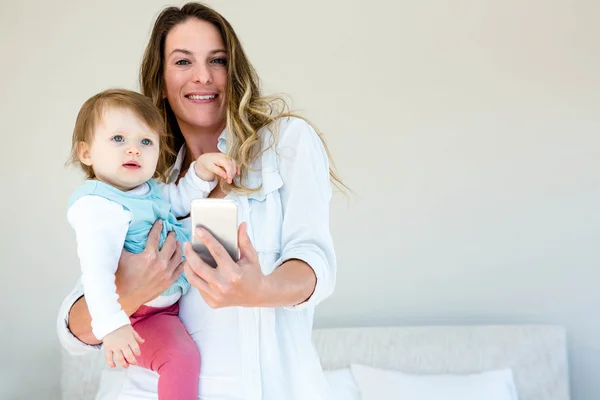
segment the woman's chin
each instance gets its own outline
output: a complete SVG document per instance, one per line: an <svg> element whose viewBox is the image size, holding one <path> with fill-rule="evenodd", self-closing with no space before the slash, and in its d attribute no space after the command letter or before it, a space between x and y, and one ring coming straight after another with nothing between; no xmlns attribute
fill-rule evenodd
<svg viewBox="0 0 600 400"><path fill-rule="evenodd" d="M222 126L224 129L225 123L225 118L209 115L203 115L201 116L195 116L194 118L190 118L188 124L191 127L197 129L214 129Z"/></svg>

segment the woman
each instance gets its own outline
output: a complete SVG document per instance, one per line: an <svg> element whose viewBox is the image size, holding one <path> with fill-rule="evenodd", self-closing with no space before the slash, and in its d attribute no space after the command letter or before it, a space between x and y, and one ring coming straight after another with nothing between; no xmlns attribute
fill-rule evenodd
<svg viewBox="0 0 600 400"><path fill-rule="evenodd" d="M307 122L279 109L276 101L261 97L257 77L229 23L215 11L201 4L190 3L180 8L168 7L157 18L142 63L140 76L142 91L163 111L178 154L172 161L171 182L183 176L191 162L203 153L221 151L235 160L241 169L241 176L231 184L222 181L208 197L219 198L227 196L237 202L242 223L239 229L240 260L235 263L212 236L204 231L193 232L210 248L219 266L214 269L205 264L187 244L184 250L186 262L180 264L182 249L172 236L158 251L159 223L152 229L144 252L138 255L123 252L117 274L117 284L121 305L128 315L169 286L183 270L193 287L180 301L180 318L200 350L201 366L199 389L201 399L328 399L328 388L311 341L314 307L333 292L336 275L336 261L329 229L329 204L331 196L331 180L341 183L330 170L327 149L320 137ZM62 345L73 355L100 348L91 332L89 312L80 285L64 300L57 322ZM120 399L156 399L156 373L131 365ZM121 358L118 363L127 367L127 360ZM189 230L189 218L184 221Z"/></svg>

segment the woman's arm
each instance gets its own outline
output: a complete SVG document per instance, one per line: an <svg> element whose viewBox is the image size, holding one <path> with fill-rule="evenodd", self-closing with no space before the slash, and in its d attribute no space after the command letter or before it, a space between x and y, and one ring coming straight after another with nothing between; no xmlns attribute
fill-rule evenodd
<svg viewBox="0 0 600 400"><path fill-rule="evenodd" d="M257 254L247 234L246 223L241 223L238 234L238 240L240 251L240 259L237 263L233 261L221 244L208 232L200 228L196 229L196 233L216 260L218 267L214 268L203 262L193 249L190 243L186 243L185 250L186 259L185 268L186 276L191 285L197 288L209 306L215 308L230 306L265 307L293 306L306 300L314 290L316 281L315 275L312 268L302 260L290 260L280 267L281 270L266 276L262 273Z"/></svg>
<svg viewBox="0 0 600 400"><path fill-rule="evenodd" d="M84 296L82 296L74 303L69 312L68 319L68 328L73 335L82 342L89 345L97 345L101 343L93 334L91 324L92 319L88 309L87 303Z"/></svg>
<svg viewBox="0 0 600 400"><path fill-rule="evenodd" d="M333 292L335 285L337 264L329 225L330 221L329 210L332 192L329 171L329 160L321 139L310 125L301 119L294 118L282 121L277 146L279 172L284 183L280 190L283 213L281 235L282 249L280 258L276 263L274 272L266 277L267 294L281 305L298 309L317 305Z"/></svg>
<svg viewBox="0 0 600 400"><path fill-rule="evenodd" d="M297 309L314 306L331 294L335 286L336 270L336 260L329 228L329 204L331 196L331 185L329 179L329 167L327 155L318 135L308 124L301 120L293 119L281 128L278 145L279 171L284 183L280 190L283 212L281 257L276 263L274 272L266 276L262 274L257 255L248 238L245 224L241 225L238 239L241 256L240 261L234 263L220 244L208 233L199 229L195 233L207 247L217 262L218 268L214 269L207 265L195 254L191 246L186 245L186 275L191 284L198 289L209 306L214 307L237 306L285 306Z"/></svg>
<svg viewBox="0 0 600 400"><path fill-rule="evenodd" d="M162 221L157 221L153 226L149 234L145 249L142 253L138 254L123 252L116 274L116 284L121 306L128 316L132 314L143 304L157 296L169 287L181 274L183 267L181 263L181 245L176 241L174 233L169 233L161 250L158 250ZM92 345L100 343L92 334L91 319L85 298L81 296L72 306L64 317L67 323L65 328L81 342Z"/></svg>
<svg viewBox="0 0 600 400"><path fill-rule="evenodd" d="M68 328L75 337L81 341L90 345L96 345L102 343L92 334L91 317L85 296L81 296L73 305L69 311L68 320ZM119 296L119 302L122 308L129 317L145 302L140 302L140 297L135 293Z"/></svg>
<svg viewBox="0 0 600 400"><path fill-rule="evenodd" d="M263 284L262 297L261 303L263 307L294 306L306 302L313 294L318 280L312 267L304 261L296 259L292 259L285 262L270 274L265 276L265 280Z"/></svg>

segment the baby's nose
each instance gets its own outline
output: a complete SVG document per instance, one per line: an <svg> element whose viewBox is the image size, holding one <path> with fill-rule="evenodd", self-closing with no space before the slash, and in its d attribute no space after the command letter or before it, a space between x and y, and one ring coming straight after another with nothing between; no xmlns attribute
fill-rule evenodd
<svg viewBox="0 0 600 400"><path fill-rule="evenodd" d="M131 155L140 155L141 152L140 151L138 147L132 146L127 149L126 154Z"/></svg>

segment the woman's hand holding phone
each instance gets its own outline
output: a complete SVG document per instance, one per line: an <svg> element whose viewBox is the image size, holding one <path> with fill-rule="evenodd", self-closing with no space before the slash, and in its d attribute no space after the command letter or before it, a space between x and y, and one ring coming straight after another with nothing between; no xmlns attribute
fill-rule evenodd
<svg viewBox="0 0 600 400"><path fill-rule="evenodd" d="M218 268L214 268L204 262L194 250L190 242L185 244L184 253L186 258L184 269L187 278L191 285L198 289L205 302L212 308L219 308L231 306L241 306L252 307L261 306L264 301L263 297L265 293L266 277L262 272L257 253L252 244L246 230L246 223L241 223L238 232L238 241L240 253L239 261L234 261L228 252L218 240L205 229L197 227L193 233L206 247L216 262Z"/></svg>

